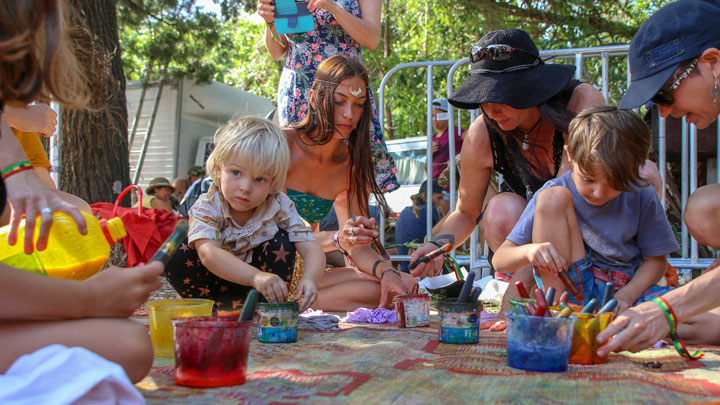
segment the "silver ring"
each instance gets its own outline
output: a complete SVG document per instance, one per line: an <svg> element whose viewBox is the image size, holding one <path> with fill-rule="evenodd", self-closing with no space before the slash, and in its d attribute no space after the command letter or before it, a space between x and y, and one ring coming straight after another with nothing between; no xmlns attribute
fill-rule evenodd
<svg viewBox="0 0 720 405"><path fill-rule="evenodd" d="M47 208L43 208L40 210L41 214L51 214L53 213L53 209L49 208L45 207Z"/></svg>
<svg viewBox="0 0 720 405"><path fill-rule="evenodd" d="M351 222L354 224L355 224L356 218L357 217L353 215L351 218Z"/></svg>
<svg viewBox="0 0 720 405"><path fill-rule="evenodd" d="M351 229L348 233L349 237L354 237L355 235L353 231Z"/></svg>

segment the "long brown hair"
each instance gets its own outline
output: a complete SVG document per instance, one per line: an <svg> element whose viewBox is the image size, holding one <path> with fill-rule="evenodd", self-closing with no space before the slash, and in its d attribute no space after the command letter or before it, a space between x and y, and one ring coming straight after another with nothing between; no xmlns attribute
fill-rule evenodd
<svg viewBox="0 0 720 405"><path fill-rule="evenodd" d="M85 105L88 99L88 92L82 72L71 50L66 32L63 27L64 21L61 0L2 0L0 4L0 100L5 103L18 104L26 104L51 94L58 101L68 106L79 107Z"/></svg>
<svg viewBox="0 0 720 405"><path fill-rule="evenodd" d="M332 56L321 63L318 67L312 87L315 103L308 102L308 112L305 118L293 127L307 138L309 142L299 137L302 142L308 145L320 145L327 144L332 138L335 130L333 94L338 85L344 80L356 77L360 77L368 88L369 82L368 75L362 64L357 60L346 55L341 54ZM347 140L347 144L349 151L349 197L354 196L359 203L362 214L368 215L368 206L369 195L371 191L379 205L386 205L383 193L375 182L374 163L371 153L370 144L370 126L372 118L372 109L369 91L363 107L363 113L356 127L351 133ZM310 135L316 130L315 135Z"/></svg>

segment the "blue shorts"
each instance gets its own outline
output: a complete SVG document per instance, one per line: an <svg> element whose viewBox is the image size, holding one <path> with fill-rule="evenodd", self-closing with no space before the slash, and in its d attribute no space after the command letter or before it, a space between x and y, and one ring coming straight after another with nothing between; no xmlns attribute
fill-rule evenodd
<svg viewBox="0 0 720 405"><path fill-rule="evenodd" d="M567 302L577 305L586 305L592 298L596 298L600 302L603 298L605 287L605 282L601 280L596 279L591 270L592 264L591 251L588 251L585 258L579 260L571 264L567 271L571 279L578 288L583 296L583 302L579 303L571 294ZM654 285L649 288L638 299L633 305L639 304L643 302L651 300L656 296L662 295L674 289L674 287ZM543 284L539 276L536 268L533 268L533 275L539 288L543 289Z"/></svg>

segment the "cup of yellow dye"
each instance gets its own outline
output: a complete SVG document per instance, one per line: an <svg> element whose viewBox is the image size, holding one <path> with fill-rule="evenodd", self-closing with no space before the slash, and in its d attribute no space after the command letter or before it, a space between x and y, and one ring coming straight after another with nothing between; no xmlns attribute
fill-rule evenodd
<svg viewBox="0 0 720 405"><path fill-rule="evenodd" d="M297 341L297 335L299 304L296 302L286 302L284 303L257 303L256 307L258 331L258 340L263 343L291 343Z"/></svg>
<svg viewBox="0 0 720 405"><path fill-rule="evenodd" d="M394 299L399 327L409 328L429 326L429 316L430 310L429 306L430 296L426 294L407 294L396 296Z"/></svg>
<svg viewBox="0 0 720 405"><path fill-rule="evenodd" d="M597 314L577 313L573 313L577 319L574 325L574 331L570 354L569 363L574 364L600 364L607 363L607 357L598 357L597 350L602 344L598 343L596 339L598 334L608 326L612 322L614 313L610 312Z"/></svg>
<svg viewBox="0 0 720 405"><path fill-rule="evenodd" d="M181 299L174 299L150 301L146 304L148 310L151 339L155 356L172 358L174 356L173 341L173 334L171 322L172 318L203 316L211 316L214 301L208 299L190 298L185 298Z"/></svg>

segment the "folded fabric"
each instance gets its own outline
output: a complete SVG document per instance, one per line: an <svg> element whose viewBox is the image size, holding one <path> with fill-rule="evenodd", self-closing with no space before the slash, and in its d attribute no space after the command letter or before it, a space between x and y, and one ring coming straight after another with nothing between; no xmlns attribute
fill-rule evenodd
<svg viewBox="0 0 720 405"><path fill-rule="evenodd" d="M340 329L338 325L340 320L339 316L324 313L322 310L316 310L309 309L298 316L298 329L325 330L338 330Z"/></svg>
<svg viewBox="0 0 720 405"><path fill-rule="evenodd" d="M359 308L354 311L347 312L347 322L366 323L381 324L379 323L397 323L397 318L396 311L383 308L370 309L364 308Z"/></svg>
<svg viewBox="0 0 720 405"><path fill-rule="evenodd" d="M0 404L120 404L125 405L145 403L144 399L127 377L122 367L86 349L78 347L69 348L61 345L51 345L21 357L14 362L4 375L0 375Z"/></svg>

